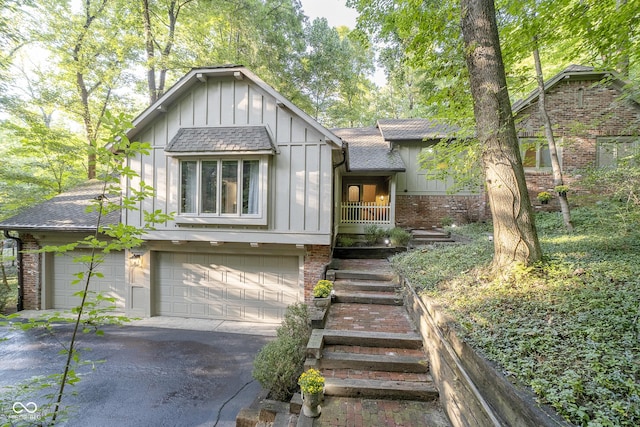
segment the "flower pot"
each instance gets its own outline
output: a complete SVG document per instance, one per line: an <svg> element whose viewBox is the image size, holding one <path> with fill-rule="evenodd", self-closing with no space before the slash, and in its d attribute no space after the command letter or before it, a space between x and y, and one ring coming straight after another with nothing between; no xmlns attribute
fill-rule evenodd
<svg viewBox="0 0 640 427"><path fill-rule="evenodd" d="M549 203L549 201L547 200L543 200L542 199L541 204L545 205Z"/></svg>
<svg viewBox="0 0 640 427"><path fill-rule="evenodd" d="M319 297L314 297L313 300L314 306L321 308L327 307L331 301L331 297L323 297L325 298Z"/></svg>
<svg viewBox="0 0 640 427"><path fill-rule="evenodd" d="M323 392L315 393L309 393L303 392L303 401L302 410L304 415L311 418L315 418L319 416L321 412L320 404L322 400L323 396Z"/></svg>

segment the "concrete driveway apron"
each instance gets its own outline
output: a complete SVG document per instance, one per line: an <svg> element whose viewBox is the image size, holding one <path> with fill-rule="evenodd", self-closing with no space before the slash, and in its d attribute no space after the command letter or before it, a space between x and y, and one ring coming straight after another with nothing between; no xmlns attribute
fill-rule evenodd
<svg viewBox="0 0 640 427"><path fill-rule="evenodd" d="M101 337L90 334L81 334L77 347L81 352L81 359L105 362L76 368L82 380L68 388L62 403L69 411L60 425L75 426L235 426L235 418L239 410L251 403L261 388L251 377L252 362L259 349L271 339L269 331L264 335L252 335L247 333L264 333L260 326L238 324L227 327L237 333L206 330L173 329L143 326L104 327L105 335ZM70 325L56 325L54 336L44 330L18 331L0 327L0 339L9 338L0 343L0 391L4 389L3 398L0 402L0 426L9 420L17 424L28 414L18 405L19 415L13 408L17 400L24 405L30 401L39 407L48 402L41 392L33 392L29 395L17 396L6 393L6 388L37 375L46 375L62 372L66 356L58 354L61 349L60 341L67 344L72 330ZM169 326L173 321L166 320L155 325ZM27 405L27 409L33 409L34 405Z"/></svg>

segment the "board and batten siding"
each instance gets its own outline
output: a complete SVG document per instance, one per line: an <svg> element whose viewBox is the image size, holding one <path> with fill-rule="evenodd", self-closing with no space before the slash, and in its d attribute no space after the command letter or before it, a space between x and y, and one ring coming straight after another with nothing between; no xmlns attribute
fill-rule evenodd
<svg viewBox="0 0 640 427"><path fill-rule="evenodd" d="M448 195L447 191L453 184L453 179L441 180L427 179L427 170L420 167L418 157L425 146L421 144L417 144L403 143L404 144L395 146L406 166L406 171L397 173L397 185L396 190L398 195L409 195L413 196L420 195ZM455 194L461 195L478 194L470 191L460 191Z"/></svg>
<svg viewBox="0 0 640 427"><path fill-rule="evenodd" d="M269 167L267 199L267 226L257 227L246 226L180 227L173 221L159 225L144 238L155 240L205 240L329 244L331 231L332 149L321 134L302 119L277 103L275 98L247 79L217 78L193 85L187 93L168 107L166 113L159 116L137 136L136 140L151 143L152 149L148 155L130 159L130 166L139 173L144 182L153 186L156 191L155 197L141 202L141 208L148 211L179 212L179 160L166 155L164 148L181 127L265 125L273 137L278 152L268 158ZM143 212L125 212L127 224L142 226ZM140 184L137 179L127 183L135 188ZM209 236L215 231L216 238Z"/></svg>

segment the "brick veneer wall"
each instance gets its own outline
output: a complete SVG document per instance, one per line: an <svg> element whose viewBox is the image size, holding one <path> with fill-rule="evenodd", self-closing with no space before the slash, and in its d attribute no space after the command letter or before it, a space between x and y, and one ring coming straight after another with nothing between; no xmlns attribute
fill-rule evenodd
<svg viewBox="0 0 640 427"><path fill-rule="evenodd" d="M306 254L304 260L304 296L305 302L310 303L312 299L312 291L317 281L325 278L326 269L331 260L331 246L325 245L306 245Z"/></svg>
<svg viewBox="0 0 640 427"><path fill-rule="evenodd" d="M596 137L607 136L626 136L637 135L640 131L640 106L633 101L621 98L621 92L612 85L598 84L593 80L563 80L548 91L546 98L546 105L552 124L557 142L561 144L562 156L561 160L565 181L573 190L578 189L579 170L594 165L596 160ZM516 120L519 137L531 137L544 138L543 124L540 118L537 100L516 114ZM533 204L536 208L547 210L557 208L557 200L553 199L549 205L542 205L536 199L537 192L553 190L553 177L550 172L525 171L528 187ZM580 104L580 93L583 100Z"/></svg>
<svg viewBox="0 0 640 427"><path fill-rule="evenodd" d="M22 245L22 264L23 286L23 308L26 310L37 310L41 309L41 283L40 279L41 259L41 254L33 252L41 248L35 238L31 235L21 235Z"/></svg>
<svg viewBox="0 0 640 427"><path fill-rule="evenodd" d="M396 195L396 205L395 217L397 227L410 228L421 228L428 229L442 226L442 220L447 217L452 219L459 224L486 220L489 215L485 194L480 195L470 195L466 196L456 195Z"/></svg>

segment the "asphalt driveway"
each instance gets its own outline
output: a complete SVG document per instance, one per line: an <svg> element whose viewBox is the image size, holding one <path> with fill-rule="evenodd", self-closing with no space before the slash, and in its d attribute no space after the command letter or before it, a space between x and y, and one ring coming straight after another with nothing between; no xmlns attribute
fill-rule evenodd
<svg viewBox="0 0 640 427"><path fill-rule="evenodd" d="M82 379L74 386L68 388L63 403L69 411L62 425L73 426L235 426L235 418L239 410L252 402L260 390L259 384L253 380L251 375L253 359L259 350L272 337L245 334L135 326L103 327L105 335L82 334L77 348L81 349L81 360L105 361L76 368ZM29 415L37 405L39 409L48 402L43 391L32 391L28 394L19 396L6 389L34 376L61 373L64 365L65 356L59 354L61 343L68 343L71 331L71 325L58 325L53 335L44 330L18 331L0 327L0 343L0 391L4 391L0 403L0 426L8 421L20 424L39 414L39 410Z"/></svg>

